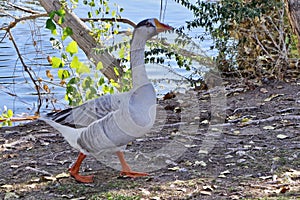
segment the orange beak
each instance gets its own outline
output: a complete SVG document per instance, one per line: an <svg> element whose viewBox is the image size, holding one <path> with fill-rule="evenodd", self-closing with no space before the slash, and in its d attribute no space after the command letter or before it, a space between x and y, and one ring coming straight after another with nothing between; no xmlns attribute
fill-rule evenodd
<svg viewBox="0 0 300 200"><path fill-rule="evenodd" d="M162 23L160 22L156 19L154 19L156 27L158 33L163 32L169 30L173 30L173 27L170 26Z"/></svg>

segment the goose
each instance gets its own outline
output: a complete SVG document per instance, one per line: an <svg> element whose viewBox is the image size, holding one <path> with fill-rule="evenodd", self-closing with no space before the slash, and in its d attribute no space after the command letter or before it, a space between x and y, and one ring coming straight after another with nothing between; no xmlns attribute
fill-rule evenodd
<svg viewBox="0 0 300 200"><path fill-rule="evenodd" d="M69 170L70 175L77 181L83 183L89 183L93 182L93 176L85 176L79 174L81 164L87 156L92 156L97 159L103 153L116 153L121 165L121 170L120 175L135 178L149 175L147 173L141 172L133 171L126 161L123 153L127 144L144 135L148 132L154 124L156 113L156 95L155 90L146 73L144 59L144 53L146 41L161 32L174 29L170 26L162 23L155 18L143 20L137 24L133 32L130 49L130 64L132 75L132 89L127 92L115 94L107 94L76 107L66 109L56 113L52 113L43 119L47 123L59 131L70 145L79 151L78 158Z"/></svg>

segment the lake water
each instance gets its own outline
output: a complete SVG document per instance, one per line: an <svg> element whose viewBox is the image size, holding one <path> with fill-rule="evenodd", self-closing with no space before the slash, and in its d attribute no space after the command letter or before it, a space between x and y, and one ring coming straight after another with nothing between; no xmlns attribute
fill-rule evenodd
<svg viewBox="0 0 300 200"><path fill-rule="evenodd" d="M13 109L14 113L19 114L25 113L31 115L36 111L37 99L33 85L17 57L16 52L11 42L8 37L3 38L5 32L0 30L0 39L1 37L0 49L0 113L4 106ZM25 61L27 65L34 69L35 75L46 79L45 74L46 69L53 71L47 60L47 56L59 55L58 51L53 49L49 41L51 35L49 31L44 28L46 18L40 18L35 21L20 23L12 30L13 35L19 47ZM150 18L154 17L159 18L160 14L160 0L145 1L135 0L128 0L124 1L110 0L111 3L118 3L119 6L124 8L124 12L121 14L123 18L127 18L137 23L146 18ZM147 64L147 71L150 78L156 82L155 85L157 90L160 95L180 87L181 82L177 83L169 80L176 79L183 79L179 76L176 76L167 69L161 66ZM188 20L193 19L192 13L185 8L171 0L162 1L167 4L164 10L163 21L175 27L180 27ZM64 88L55 88L53 96L58 99L57 108L63 108L67 105L64 99ZM43 12L43 8L38 5L37 1L17 1L14 3L26 7ZM0 26L3 26L13 20L7 17L2 13L0 13ZM86 8L79 7L75 12L81 17L87 17ZM175 68L176 73L187 76L190 74L183 69ZM44 103L41 112L48 112L51 107L46 108L47 103ZM210 40L202 43L204 49L210 45ZM25 15L24 13L7 11L18 16ZM86 59L84 54L80 53L80 59ZM0 0L3 9L6 1ZM33 41L37 41L37 45L33 46ZM169 38L174 38L174 35L170 35Z"/></svg>

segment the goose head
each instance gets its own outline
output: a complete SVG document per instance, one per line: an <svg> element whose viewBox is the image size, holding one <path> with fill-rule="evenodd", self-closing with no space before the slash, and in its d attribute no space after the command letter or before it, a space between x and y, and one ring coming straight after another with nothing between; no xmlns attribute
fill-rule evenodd
<svg viewBox="0 0 300 200"><path fill-rule="evenodd" d="M138 23L135 28L133 36L135 36L137 35L145 37L146 39L147 40L161 32L163 32L169 30L173 30L173 27L170 26L162 23L157 20L156 18L152 18L150 19L146 19Z"/></svg>

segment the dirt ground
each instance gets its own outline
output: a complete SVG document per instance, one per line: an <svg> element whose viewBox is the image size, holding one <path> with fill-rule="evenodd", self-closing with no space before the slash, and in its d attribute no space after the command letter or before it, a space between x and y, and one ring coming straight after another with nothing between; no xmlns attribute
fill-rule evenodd
<svg viewBox="0 0 300 200"><path fill-rule="evenodd" d="M155 200L164 199L300 199L300 83L271 82L265 85L250 88L244 85L229 85L212 89L208 91L190 91L184 94L178 94L173 99L159 100L160 104L157 123L152 132L128 145L125 154L134 169L144 169L149 172L149 176L133 179L119 176L118 170L112 168L103 162L97 161L91 157L87 157L82 166L82 174L94 175L94 183L90 184L77 183L68 173L68 168L77 157L78 152L70 147L64 140L59 133L41 121L36 121L13 127L5 127L0 129L0 199L109 199L126 200L149 199ZM108 161L111 166L117 166L114 160Z"/></svg>

